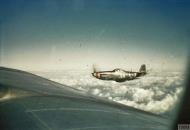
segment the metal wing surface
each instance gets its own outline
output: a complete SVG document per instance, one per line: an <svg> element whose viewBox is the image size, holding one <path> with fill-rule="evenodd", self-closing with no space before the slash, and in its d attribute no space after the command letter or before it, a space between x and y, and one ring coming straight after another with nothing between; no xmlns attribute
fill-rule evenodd
<svg viewBox="0 0 190 130"><path fill-rule="evenodd" d="M146 112L130 107L89 95L86 94L78 90L69 87L26 72L18 70L0 67L0 128L7 130L169 130L169 121L163 117L150 113Z"/></svg>

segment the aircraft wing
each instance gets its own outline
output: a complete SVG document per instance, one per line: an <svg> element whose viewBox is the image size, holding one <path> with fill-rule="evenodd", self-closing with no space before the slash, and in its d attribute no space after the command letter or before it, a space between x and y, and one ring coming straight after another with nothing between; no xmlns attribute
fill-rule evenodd
<svg viewBox="0 0 190 130"><path fill-rule="evenodd" d="M0 128L4 130L169 130L169 120L161 116L146 112L110 101L105 100L100 98L88 95L77 90L43 78L26 72L17 70L0 67Z"/></svg>

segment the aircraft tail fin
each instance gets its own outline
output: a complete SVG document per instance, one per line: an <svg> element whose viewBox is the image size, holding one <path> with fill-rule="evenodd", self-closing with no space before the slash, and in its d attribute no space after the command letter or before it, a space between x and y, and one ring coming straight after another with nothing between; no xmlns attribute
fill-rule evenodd
<svg viewBox="0 0 190 130"><path fill-rule="evenodd" d="M140 73L144 75L145 73L146 75L146 65L144 64L142 64L139 70Z"/></svg>

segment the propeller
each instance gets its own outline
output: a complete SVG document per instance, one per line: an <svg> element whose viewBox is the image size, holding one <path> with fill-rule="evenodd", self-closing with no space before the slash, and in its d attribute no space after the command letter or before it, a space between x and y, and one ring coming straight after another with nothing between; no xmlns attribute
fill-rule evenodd
<svg viewBox="0 0 190 130"><path fill-rule="evenodd" d="M93 73L97 72L95 64L93 64Z"/></svg>

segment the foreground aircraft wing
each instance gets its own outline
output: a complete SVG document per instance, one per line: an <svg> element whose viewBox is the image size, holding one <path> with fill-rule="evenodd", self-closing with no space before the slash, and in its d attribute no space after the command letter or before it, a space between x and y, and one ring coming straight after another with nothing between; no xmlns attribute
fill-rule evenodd
<svg viewBox="0 0 190 130"><path fill-rule="evenodd" d="M146 112L123 105L110 101L105 100L85 94L77 90L43 78L26 72L17 70L0 67L0 128L4 130L169 130L169 120L163 117Z"/></svg>

